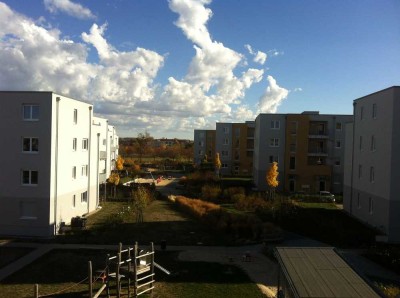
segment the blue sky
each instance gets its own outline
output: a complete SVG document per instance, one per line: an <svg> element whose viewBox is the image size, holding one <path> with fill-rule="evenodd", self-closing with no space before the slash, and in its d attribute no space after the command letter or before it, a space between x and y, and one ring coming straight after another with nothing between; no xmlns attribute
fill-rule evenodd
<svg viewBox="0 0 400 298"><path fill-rule="evenodd" d="M198 0L119 0L113 1L73 0L0 1L0 90L48 90L92 103L97 116L108 118L122 137L134 136L145 131L156 137L193 138L193 129L215 129L215 122L240 122L254 119L260 113L299 113L305 110L315 110L329 114L351 114L354 99L400 83L400 1L374 1L364 0L342 1Z"/></svg>

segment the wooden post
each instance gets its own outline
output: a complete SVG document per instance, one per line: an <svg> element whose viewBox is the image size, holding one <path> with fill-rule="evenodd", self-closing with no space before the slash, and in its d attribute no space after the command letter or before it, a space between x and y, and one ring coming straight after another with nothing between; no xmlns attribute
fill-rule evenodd
<svg viewBox="0 0 400 298"><path fill-rule="evenodd" d="M120 242L119 247L119 249L117 261L116 277L117 287L117 298L120 298L120 272L121 254L121 249L122 245Z"/></svg>
<svg viewBox="0 0 400 298"><path fill-rule="evenodd" d="M152 251L151 258L151 265L150 270L152 284L151 282L150 286L153 287L154 283L153 283L154 281L154 243L152 242L150 243L151 247L151 253ZM149 292L152 293L152 290Z"/></svg>
<svg viewBox="0 0 400 298"><path fill-rule="evenodd" d="M92 282L93 284L92 268L92 262L90 261L88 261L88 273L89 289L89 297L92 298L93 296L93 286Z"/></svg>
<svg viewBox="0 0 400 298"><path fill-rule="evenodd" d="M133 265L134 283L134 297L136 298L137 296L137 288L138 284L137 279L137 258L138 248L138 244L139 243L135 242L134 249Z"/></svg>
<svg viewBox="0 0 400 298"><path fill-rule="evenodd" d="M110 272L109 268L110 264L109 257L110 259L110 254L107 254L106 265L106 286L107 298L110 298L110 289L109 291L110 284L109 280L110 280L109 276Z"/></svg>
<svg viewBox="0 0 400 298"><path fill-rule="evenodd" d="M34 286L34 298L39 298L39 286L40 285L36 284Z"/></svg>
<svg viewBox="0 0 400 298"><path fill-rule="evenodd" d="M128 271L128 298L130 298L130 286L131 278L130 280L131 270L131 261L132 263L131 254L131 247L128 247L128 260L129 260L127 265Z"/></svg>

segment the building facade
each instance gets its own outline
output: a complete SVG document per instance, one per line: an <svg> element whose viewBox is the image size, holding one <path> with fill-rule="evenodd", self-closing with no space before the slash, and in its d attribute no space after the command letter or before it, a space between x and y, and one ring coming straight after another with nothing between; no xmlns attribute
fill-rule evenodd
<svg viewBox="0 0 400 298"><path fill-rule="evenodd" d="M194 164L199 165L206 159L210 162L214 162L216 151L215 152L216 137L216 130L194 130Z"/></svg>
<svg viewBox="0 0 400 298"><path fill-rule="evenodd" d="M244 123L216 123L216 129L215 150L220 154L221 166L220 172L222 175L251 176L253 167L254 137L255 125L254 121L248 121Z"/></svg>
<svg viewBox="0 0 400 298"><path fill-rule="evenodd" d="M0 235L43 237L50 237L57 234L61 225L70 223L72 217L84 215L95 210L99 204L99 184L106 180L114 166L113 160L118 153L118 138L114 128L108 125L107 120L94 117L92 105L50 92L13 92L1 91L0 96L0 122L5 129L3 153L0 157L0 162L4 170L0 172L1 187L0 192Z"/></svg>
<svg viewBox="0 0 400 298"><path fill-rule="evenodd" d="M354 108L354 122L346 127L346 134L347 143L352 145L346 148L345 162L346 166L344 192L344 210L364 222L378 229L386 235L381 240L392 242L400 242L400 183L400 157L398 153L400 149L400 86L395 86L355 100L353 104Z"/></svg>

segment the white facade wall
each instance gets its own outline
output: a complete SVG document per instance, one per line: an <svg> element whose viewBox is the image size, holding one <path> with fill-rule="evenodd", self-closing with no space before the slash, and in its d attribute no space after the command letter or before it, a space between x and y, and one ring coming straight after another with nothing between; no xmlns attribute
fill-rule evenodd
<svg viewBox="0 0 400 298"><path fill-rule="evenodd" d="M348 138L352 145L352 151L346 154L346 162L352 162L352 168L350 173L346 173L344 205L345 210L362 221L380 230L387 235L387 241L394 242L400 242L400 186L398 182L400 175L400 160L398 156L400 149L400 118L397 114L400 110L400 87L392 87L361 98L354 101L354 120L353 129Z"/></svg>
<svg viewBox="0 0 400 298"><path fill-rule="evenodd" d="M10 127L5 134L6 146L2 148L6 151L1 154L0 161L11 172L1 171L0 176L0 181L9 181L9 183L2 183L0 191L0 235L14 235L47 237L52 236L58 232L61 223L69 223L72 217L81 216L95 210L98 206L99 163L100 147L97 143L99 139L109 133L109 127L106 120L93 117L93 106L89 104L49 92L0 92L0 120L4 127ZM28 121L23 120L22 113L23 105L33 105L39 108L39 118ZM38 172L38 181L33 185L22 185L22 176L27 170ZM38 151L34 152L23 152L22 144L26 138L33 138L39 142ZM118 142L118 137L113 126L110 134L113 142ZM104 154L105 159L116 154L118 145L114 145L114 151ZM7 156L7 152L14 152L11 158ZM107 150L107 146L103 145L101 149ZM111 168L111 161L106 163Z"/></svg>

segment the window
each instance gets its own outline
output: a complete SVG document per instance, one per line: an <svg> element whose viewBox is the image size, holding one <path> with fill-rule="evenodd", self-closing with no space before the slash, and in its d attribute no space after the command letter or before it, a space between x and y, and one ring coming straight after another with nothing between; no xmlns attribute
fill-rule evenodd
<svg viewBox="0 0 400 298"><path fill-rule="evenodd" d="M106 145L106 139L103 139L103 145Z"/></svg>
<svg viewBox="0 0 400 298"><path fill-rule="evenodd" d="M224 163L222 163L221 166L221 168L228 168L228 164Z"/></svg>
<svg viewBox="0 0 400 298"><path fill-rule="evenodd" d="M76 166L73 166L72 169L72 178L75 179L76 179Z"/></svg>
<svg viewBox="0 0 400 298"><path fill-rule="evenodd" d="M374 208L373 203L374 203L372 198L370 196L369 198L369 213L372 214L373 214L373 206Z"/></svg>
<svg viewBox="0 0 400 298"><path fill-rule="evenodd" d="M86 191L82 193L81 194L81 203L87 203L88 198L87 193L87 191Z"/></svg>
<svg viewBox="0 0 400 298"><path fill-rule="evenodd" d="M371 151L376 151L376 147L374 135L372 135L371 138Z"/></svg>
<svg viewBox="0 0 400 298"><path fill-rule="evenodd" d="M361 205L360 194L359 192L357 195L357 208L360 209L361 209Z"/></svg>
<svg viewBox="0 0 400 298"><path fill-rule="evenodd" d="M224 150L221 151L221 156L228 156L228 151Z"/></svg>
<svg viewBox="0 0 400 298"><path fill-rule="evenodd" d="M279 139L277 138L271 138L270 141L270 147L279 147Z"/></svg>
<svg viewBox="0 0 400 298"><path fill-rule="evenodd" d="M81 169L81 175L84 176L88 176L88 165L83 165Z"/></svg>
<svg viewBox="0 0 400 298"><path fill-rule="evenodd" d="M88 139L83 139L82 142L82 149L84 150L88 150Z"/></svg>
<svg viewBox="0 0 400 298"><path fill-rule="evenodd" d="M20 219L37 219L36 204L35 202L23 201L21 202L20 203Z"/></svg>
<svg viewBox="0 0 400 298"><path fill-rule="evenodd" d="M72 207L75 208L76 206L76 197L75 193L72 197Z"/></svg>
<svg viewBox="0 0 400 298"><path fill-rule="evenodd" d="M223 145L228 145L229 143L229 139L227 138L225 138L223 142Z"/></svg>
<svg viewBox="0 0 400 298"><path fill-rule="evenodd" d="M372 118L375 119L376 119L377 115L377 105L374 103L372 106Z"/></svg>
<svg viewBox="0 0 400 298"><path fill-rule="evenodd" d="M294 170L296 166L296 160L294 156L291 156L290 159L289 168L290 170Z"/></svg>
<svg viewBox="0 0 400 298"><path fill-rule="evenodd" d="M27 170L23 170L22 173L22 184L25 185L37 185L38 183L38 171Z"/></svg>
<svg viewBox="0 0 400 298"><path fill-rule="evenodd" d="M363 148L363 139L361 135L359 138L359 150L361 151Z"/></svg>
<svg viewBox="0 0 400 298"><path fill-rule="evenodd" d="M76 124L77 124L78 116L78 110L76 109L74 109L73 114L73 123Z"/></svg>
<svg viewBox="0 0 400 298"><path fill-rule="evenodd" d="M77 149L77 138L73 138L73 151L76 151Z"/></svg>
<svg viewBox="0 0 400 298"><path fill-rule="evenodd" d="M23 112L22 110L23 116L23 120L28 121L35 121L39 120L39 105L30 105L26 104L24 105L23 106Z"/></svg>
<svg viewBox="0 0 400 298"><path fill-rule="evenodd" d="M34 152L38 152L38 138L23 138L23 152L28 152L32 153Z"/></svg>
<svg viewBox="0 0 400 298"><path fill-rule="evenodd" d="M341 148L341 141L340 140L336 140L335 145L336 143L336 148Z"/></svg>
<svg viewBox="0 0 400 298"><path fill-rule="evenodd" d="M338 122L336 124L336 130L342 130L342 123Z"/></svg>
<svg viewBox="0 0 400 298"><path fill-rule="evenodd" d="M278 162L279 162L279 157L274 155L270 155L269 158L269 163Z"/></svg>
<svg viewBox="0 0 400 298"><path fill-rule="evenodd" d="M278 120L271 120L270 125L271 123L271 129L279 129L280 127L280 121Z"/></svg>
<svg viewBox="0 0 400 298"><path fill-rule="evenodd" d="M362 165L359 165L358 174L359 178L362 178Z"/></svg>
<svg viewBox="0 0 400 298"><path fill-rule="evenodd" d="M230 133L229 132L229 127L223 127L223 132L226 134Z"/></svg>
<svg viewBox="0 0 400 298"><path fill-rule="evenodd" d="M336 165L334 166L340 166L341 162L340 164L340 160L336 160L334 164Z"/></svg>
<svg viewBox="0 0 400 298"><path fill-rule="evenodd" d="M370 168L370 182L374 182L374 168L372 165Z"/></svg>

